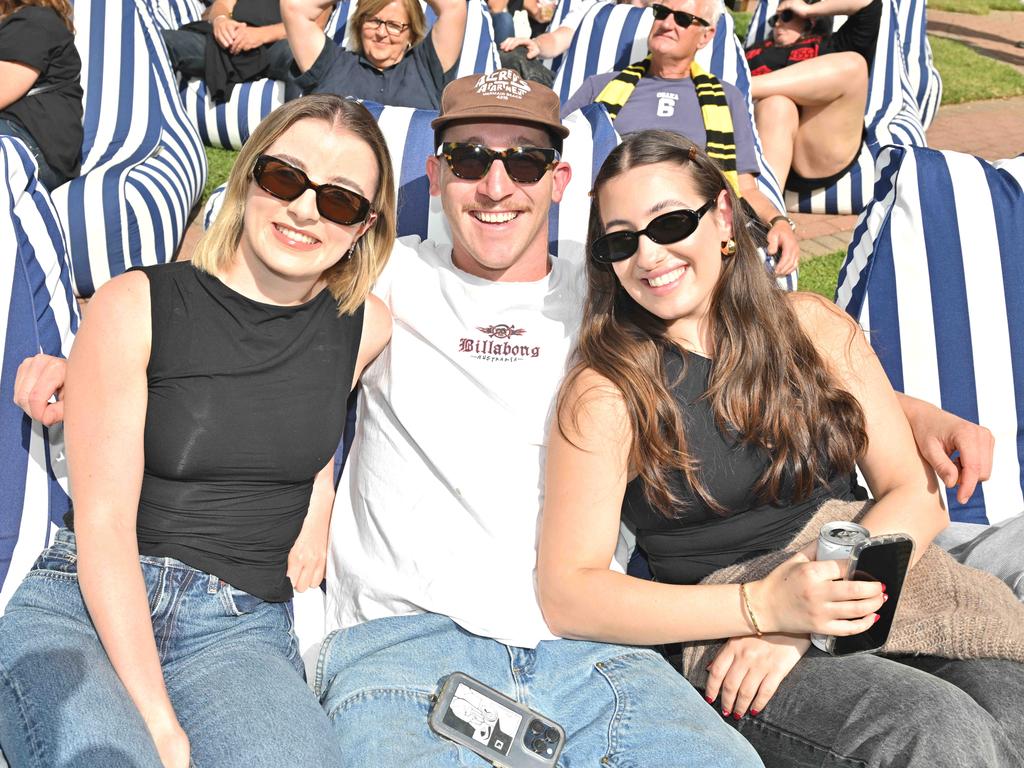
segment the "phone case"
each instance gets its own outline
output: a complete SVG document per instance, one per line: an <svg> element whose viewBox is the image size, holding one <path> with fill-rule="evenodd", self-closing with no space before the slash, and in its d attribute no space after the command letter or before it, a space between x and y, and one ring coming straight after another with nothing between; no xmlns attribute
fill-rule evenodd
<svg viewBox="0 0 1024 768"><path fill-rule="evenodd" d="M898 542L909 542L911 547L908 562L913 559L913 555L916 545L912 537L903 533L894 533L867 538L853 545L850 555L848 569L844 579L849 580L853 579L857 571L860 557L863 551L868 548ZM829 635L826 639L826 652L834 656L837 637ZM842 657L874 652L885 645L883 643L877 647L841 654ZM899 591L889 597L898 599ZM906 572L903 572L903 580L906 576Z"/></svg>
<svg viewBox="0 0 1024 768"><path fill-rule="evenodd" d="M565 731L555 722L461 672L454 672L445 679L429 716L429 725L434 732L471 750L499 768L541 768L555 766L565 742Z"/></svg>

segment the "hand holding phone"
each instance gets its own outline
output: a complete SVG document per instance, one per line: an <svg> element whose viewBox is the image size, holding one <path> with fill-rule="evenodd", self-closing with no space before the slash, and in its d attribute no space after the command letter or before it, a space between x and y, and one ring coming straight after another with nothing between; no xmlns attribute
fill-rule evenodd
<svg viewBox="0 0 1024 768"><path fill-rule="evenodd" d="M825 650L835 656L840 656L879 650L886 642L890 632L904 582L914 551L914 541L907 534L891 534L866 539L855 544L850 555L850 562L846 578L850 580L875 581L883 583L888 599L877 611L879 618L866 632L848 636L830 636L825 639Z"/></svg>

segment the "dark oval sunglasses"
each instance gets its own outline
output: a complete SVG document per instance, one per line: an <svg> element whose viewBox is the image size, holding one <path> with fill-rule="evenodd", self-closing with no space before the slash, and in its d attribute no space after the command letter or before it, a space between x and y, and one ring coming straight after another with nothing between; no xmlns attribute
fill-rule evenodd
<svg viewBox="0 0 1024 768"><path fill-rule="evenodd" d="M716 198L712 198L697 210L683 209L667 212L651 220L645 229L638 231L624 230L607 234L598 238L591 244L590 255L596 262L608 264L627 259L635 253L639 244L639 236L644 235L654 242L663 245L674 243L685 239L697 229L700 219L715 206Z"/></svg>
<svg viewBox="0 0 1024 768"><path fill-rule="evenodd" d="M768 25L774 27L778 22L789 23L797 16L791 9L786 9L768 18ZM814 24L808 18L805 22L808 29Z"/></svg>
<svg viewBox="0 0 1024 768"><path fill-rule="evenodd" d="M325 219L341 225L350 225L363 222L370 213L371 205L367 199L353 191L334 184L324 184L318 185L310 181L307 175L300 169L278 158L265 154L258 157L253 168L253 178L260 187L274 197L290 202L296 199L308 189L315 190L317 210Z"/></svg>
<svg viewBox="0 0 1024 768"><path fill-rule="evenodd" d="M710 22L698 16L682 11L675 11L663 5L655 3L649 6L652 10L656 21L662 21L672 14L675 23L678 27L686 29L695 23L705 27L711 27Z"/></svg>
<svg viewBox="0 0 1024 768"><path fill-rule="evenodd" d="M454 142L443 142L438 150L438 156L443 157L455 176L461 179L475 181L484 178L495 160L501 160L509 176L514 182L522 184L536 184L559 161L560 155L558 151L552 148L526 147L513 147L503 150L494 150L478 144Z"/></svg>

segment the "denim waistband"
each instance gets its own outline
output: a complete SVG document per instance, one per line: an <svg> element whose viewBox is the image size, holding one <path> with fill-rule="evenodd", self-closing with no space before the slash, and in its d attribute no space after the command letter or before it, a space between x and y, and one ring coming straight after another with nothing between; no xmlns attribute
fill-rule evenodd
<svg viewBox="0 0 1024 768"><path fill-rule="evenodd" d="M194 572L196 575L208 578L219 583L221 579L206 571L194 567L174 558L162 556L139 555L139 563L163 568ZM48 549L62 551L76 557L78 557L76 535L72 530L62 527L56 533Z"/></svg>

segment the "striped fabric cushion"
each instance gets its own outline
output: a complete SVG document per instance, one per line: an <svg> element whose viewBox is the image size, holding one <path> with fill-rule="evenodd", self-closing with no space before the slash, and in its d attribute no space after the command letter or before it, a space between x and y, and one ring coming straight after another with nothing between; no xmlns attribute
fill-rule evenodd
<svg viewBox="0 0 1024 768"><path fill-rule="evenodd" d="M451 243L451 235L438 198L430 196L425 168L425 159L436 151L430 122L437 116L437 112L365 103L380 125L389 148L398 185L397 231L399 236L415 235L441 243ZM550 250L555 255L582 254L590 207L589 192L598 169L606 156L620 142L603 107L590 106L562 121L571 131L563 146L563 156L575 172L560 204L553 206L549 218ZM221 186L211 195L204 212L204 228L208 228L219 211L225 189Z"/></svg>
<svg viewBox="0 0 1024 768"><path fill-rule="evenodd" d="M230 149L239 149L256 125L272 110L284 102L284 84L278 81L263 79L238 85L224 104L214 104L208 97L205 83L200 80L184 81L179 94L190 119L196 127L205 145ZM475 73L491 72L500 66L489 11L484 0L469 0L464 47L455 73L457 77ZM325 32L336 45L347 46L350 29L348 21L355 12L357 3L353 0L341 0L330 16ZM189 6L193 11L179 11L178 16L198 13L198 0L146 0L150 2L168 3L180 6ZM437 16L424 4L428 25L432 25ZM164 18L170 18L172 14L164 12Z"/></svg>
<svg viewBox="0 0 1024 768"><path fill-rule="evenodd" d="M874 198L862 213L839 278L836 301L863 325L894 387L987 427L996 436L993 473L965 505L960 505L952 492L946 493L952 520L996 523L1024 511L1024 209L1024 156L995 164L964 154L893 145L879 152Z"/></svg>
<svg viewBox="0 0 1024 768"><path fill-rule="evenodd" d="M206 180L206 158L198 136L182 110L163 44L145 0L75 0L76 44L82 60L82 83L84 91L84 140L81 176L53 191L52 200L67 234L76 295L88 297L105 281L134 265L160 263L170 260L180 244L188 215Z"/></svg>
<svg viewBox="0 0 1024 768"><path fill-rule="evenodd" d="M833 185L806 193L786 192L786 204L789 211L838 214L859 213L870 199L875 159L880 147L887 144L926 146L925 136L904 57L899 31L899 18L895 8L895 0L883 0L880 31L869 79L865 119L866 139L852 167ZM779 0L762 0L754 13L748 33L748 45L763 39L768 31L767 21L774 12Z"/></svg>
<svg viewBox="0 0 1024 768"><path fill-rule="evenodd" d="M55 355L67 355L78 323L77 307L73 297L63 229L48 195L36 181L36 163L20 139L0 137L0 242L5 245L0 250L0 328L4 329L0 350L0 463L3 481L0 485L0 613L41 550L48 544L52 526L59 523L68 506L62 432L33 422L12 402L15 374L22 359L39 352Z"/></svg>

